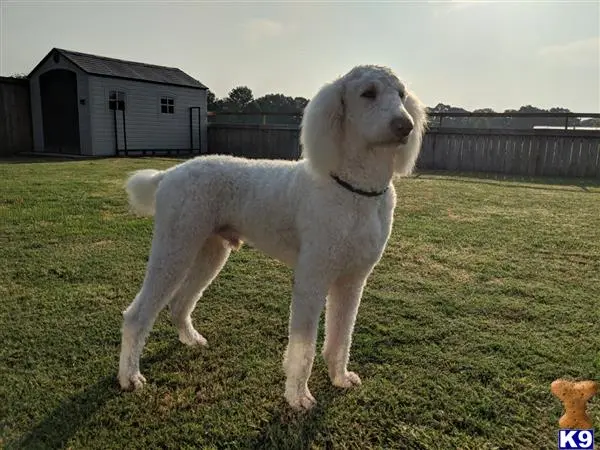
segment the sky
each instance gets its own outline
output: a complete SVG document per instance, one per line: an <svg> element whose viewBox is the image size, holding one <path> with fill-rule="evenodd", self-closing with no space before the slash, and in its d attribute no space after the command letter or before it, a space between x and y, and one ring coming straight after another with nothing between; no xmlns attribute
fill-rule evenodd
<svg viewBox="0 0 600 450"><path fill-rule="evenodd" d="M357 64L379 64L391 67L429 107L441 102L470 109L490 107L497 111L529 104L542 108L565 107L577 112L600 112L600 1L433 1L298 1L294 2L202 1L54 1L0 0L0 76L27 73L54 47L179 68L209 87L219 97L225 97L234 86L250 86L256 98L269 92L310 98L323 84L345 73Z"/></svg>

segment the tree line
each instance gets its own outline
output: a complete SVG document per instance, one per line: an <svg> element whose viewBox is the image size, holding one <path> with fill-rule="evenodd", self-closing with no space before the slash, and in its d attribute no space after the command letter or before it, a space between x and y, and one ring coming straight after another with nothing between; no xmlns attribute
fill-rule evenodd
<svg viewBox="0 0 600 450"><path fill-rule="evenodd" d="M229 112L233 113L237 112L252 113L294 113L301 114L308 102L308 99L301 97L292 97L281 94L268 94L258 98L254 98L252 90L246 86L238 86L231 90L226 98L218 99L209 89L207 97L208 110L216 112Z"/></svg>
<svg viewBox="0 0 600 450"><path fill-rule="evenodd" d="M303 97L293 97L280 94L268 94L254 99L252 91L248 86L238 86L231 90L225 98L218 99L209 89L207 97L208 110L217 114L221 112L256 114L282 113L297 114L297 117L288 117L282 116L268 117L268 123L299 123L301 114L309 100ZM535 126L565 126L565 117L551 117L547 118L531 117L443 117L443 127L470 128L531 128ZM476 109L472 111L438 102L436 106L427 108L428 112L455 112L492 113L497 112L490 108ZM557 107L548 109L539 108L531 105L526 105L516 109L508 109L502 112L509 113L521 112L532 113L569 113L570 109ZM587 118L569 118L568 126L589 127L600 127L600 119ZM241 122L255 122L256 118L241 117L225 119L223 115L218 121ZM439 118L431 118L431 122L434 126L439 122Z"/></svg>
<svg viewBox="0 0 600 450"><path fill-rule="evenodd" d="M470 128L511 128L528 129L534 126L555 126L564 127L567 123L567 118L558 116L560 117L443 117L443 127ZM568 108L555 107L548 109L539 108L531 105L526 105L516 109L505 109L502 113L555 113L560 114L572 112ZM490 113L495 113L494 109L488 108L476 109L472 111L440 103L433 108L427 108L431 112ZM568 127L576 126L579 127L600 127L600 119L596 118L568 118ZM440 119L436 117L432 122L438 125Z"/></svg>

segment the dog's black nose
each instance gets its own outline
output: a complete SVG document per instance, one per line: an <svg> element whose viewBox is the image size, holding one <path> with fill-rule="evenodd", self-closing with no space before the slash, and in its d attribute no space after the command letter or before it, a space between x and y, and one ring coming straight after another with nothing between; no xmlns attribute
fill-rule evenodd
<svg viewBox="0 0 600 450"><path fill-rule="evenodd" d="M413 128L413 123L409 118L405 117L397 117L392 120L390 124L393 134L399 138L405 138L409 135Z"/></svg>

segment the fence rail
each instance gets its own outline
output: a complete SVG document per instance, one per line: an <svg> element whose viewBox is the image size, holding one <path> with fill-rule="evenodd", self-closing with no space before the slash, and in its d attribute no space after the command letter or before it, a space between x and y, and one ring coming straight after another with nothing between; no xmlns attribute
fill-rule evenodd
<svg viewBox="0 0 600 450"><path fill-rule="evenodd" d="M600 113L502 113L437 112L429 114L430 126L425 136L417 165L418 169L433 170L468 171L539 176L600 177L600 129L576 129L582 118L599 119ZM225 153L254 158L269 158L298 159L301 154L298 125L263 125L267 120L264 116L279 116L300 117L296 114L219 113L212 114L213 120L209 127L209 152L214 153ZM462 126L443 126L464 118L484 120L493 119L514 120L507 125L522 126L526 124L528 128L512 128L488 126L481 128L470 127L468 122L459 122ZM223 116L255 116L261 124L219 123L217 118ZM543 125L551 123L550 128L532 128L537 123Z"/></svg>

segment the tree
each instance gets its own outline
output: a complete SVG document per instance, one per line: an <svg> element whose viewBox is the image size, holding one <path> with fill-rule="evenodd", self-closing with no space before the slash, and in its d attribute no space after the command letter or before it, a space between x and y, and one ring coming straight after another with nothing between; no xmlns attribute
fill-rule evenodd
<svg viewBox="0 0 600 450"><path fill-rule="evenodd" d="M511 124L512 128L530 129L536 126L565 126L565 118L561 117L556 118L550 117L545 118L535 117L530 117L526 118L514 118ZM562 113L568 112L568 110L563 108L552 108L550 111L529 105L519 107L518 112L533 113L557 112ZM574 125L573 121L569 121L570 125Z"/></svg>
<svg viewBox="0 0 600 450"><path fill-rule="evenodd" d="M217 113L222 112L235 113L240 112L260 114L263 113L282 113L301 114L310 100L303 97L296 97L286 96L282 94L267 94L261 97L255 99L251 89L246 86L238 86L231 90L226 98L220 99L216 98L215 94L209 90L207 93L207 106L209 110ZM298 119L299 118L289 118L289 123L296 123ZM288 121L281 116L278 120L283 121Z"/></svg>
<svg viewBox="0 0 600 450"><path fill-rule="evenodd" d="M568 108L556 107L552 107L554 108L550 108L549 112L554 113L569 113L571 112Z"/></svg>
<svg viewBox="0 0 600 450"><path fill-rule="evenodd" d="M469 119L462 117L443 117L442 127L451 127L462 128L468 126ZM469 112L462 108L455 107L441 103L438 103L435 107L429 110L431 112L449 113L458 112ZM435 124L435 122L432 123Z"/></svg>
<svg viewBox="0 0 600 450"><path fill-rule="evenodd" d="M228 95L228 99L236 110L237 111L242 111L254 100L253 95L251 89L245 86L238 86L231 90Z"/></svg>
<svg viewBox="0 0 600 450"><path fill-rule="evenodd" d="M303 111L307 104L308 104L309 100L303 97L295 97L294 99L294 103L297 110L299 111Z"/></svg>
<svg viewBox="0 0 600 450"><path fill-rule="evenodd" d="M301 113L308 102L308 100L302 97L293 98L282 94L268 94L255 100L256 105L260 108L261 111L269 113L272 112L295 113Z"/></svg>
<svg viewBox="0 0 600 450"><path fill-rule="evenodd" d="M243 111L243 112L248 113L253 113L260 114L263 112L262 111L259 104L258 104L256 100L253 100L253 101L247 104Z"/></svg>
<svg viewBox="0 0 600 450"><path fill-rule="evenodd" d="M585 119L581 120L580 125L580 126L589 127L600 128L600 118L588 118L590 119Z"/></svg>
<svg viewBox="0 0 600 450"><path fill-rule="evenodd" d="M207 92L207 107L209 111L214 111L217 101L216 95L211 91L209 89Z"/></svg>
<svg viewBox="0 0 600 450"><path fill-rule="evenodd" d="M268 118L268 122L281 123L299 123L299 119L309 100L303 97L294 97L271 93L255 99L251 89L246 86L237 86L229 92L227 97L219 99L209 90L207 94L208 109L217 113L222 112L236 113L241 112L254 114L285 113L294 114L295 116L280 116ZM443 126L453 128L522 128L529 129L537 125L544 125L565 126L565 117L474 117L447 117L443 117ZM569 113L568 108L554 107L548 110L525 104L518 109L506 109L504 113L543 113L547 112L558 113ZM435 107L426 107L427 113L469 113L466 109L439 102ZM600 119L589 119L569 118L569 125L588 126L598 126ZM473 110L473 113L481 113L485 114L495 112L490 107ZM255 121L256 117L248 116L247 121ZM431 125L435 126L437 119L431 118ZM240 120L240 118L235 118L231 120Z"/></svg>
<svg viewBox="0 0 600 450"><path fill-rule="evenodd" d="M533 106L531 105L527 105L525 106L521 106L518 111L519 112L529 113L548 112L544 110Z"/></svg>
<svg viewBox="0 0 600 450"><path fill-rule="evenodd" d="M450 106L452 105L447 105L442 103L438 103L433 109L430 110L433 112L468 112L468 111L462 108L456 107Z"/></svg>

